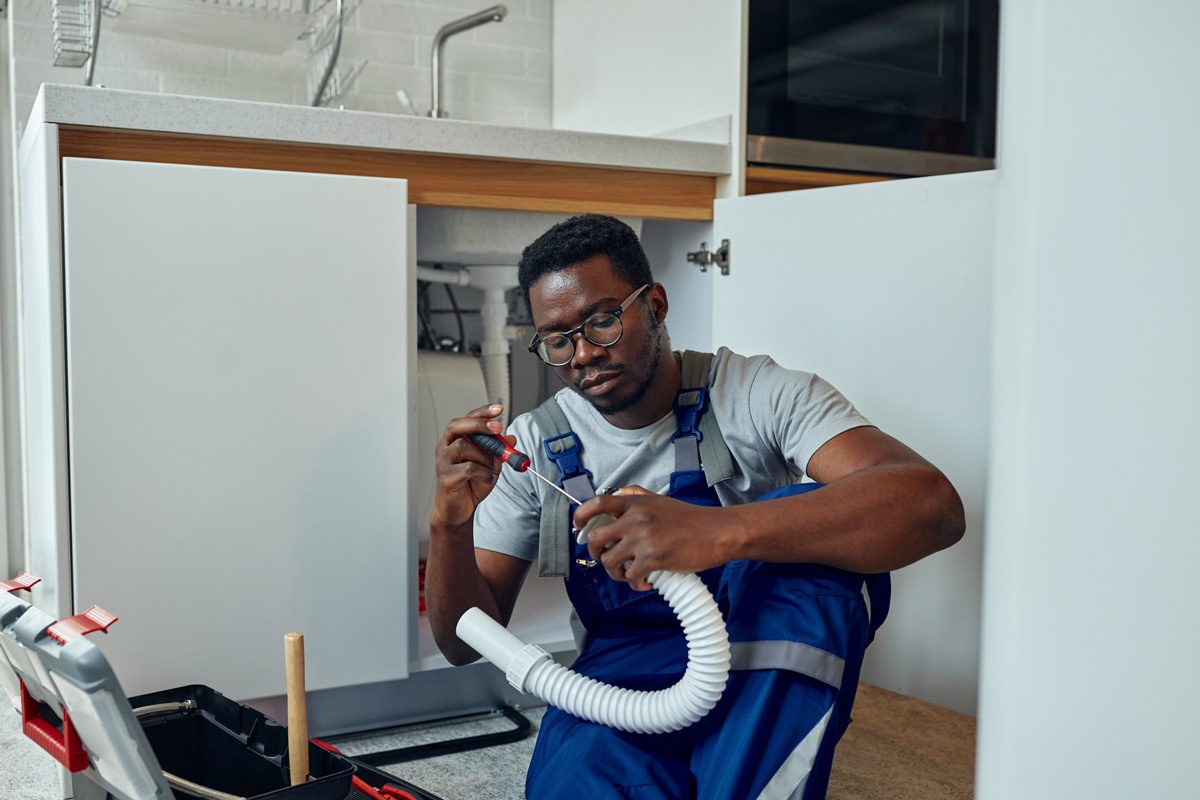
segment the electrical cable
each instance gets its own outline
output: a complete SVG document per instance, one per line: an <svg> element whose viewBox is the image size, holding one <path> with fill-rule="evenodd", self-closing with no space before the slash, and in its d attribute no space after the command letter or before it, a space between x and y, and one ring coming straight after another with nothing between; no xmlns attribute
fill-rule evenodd
<svg viewBox="0 0 1200 800"><path fill-rule="evenodd" d="M417 315L422 328L423 334L429 350L440 350L435 331L428 316L428 299L427 294L431 284L425 282L418 292L417 304Z"/></svg>

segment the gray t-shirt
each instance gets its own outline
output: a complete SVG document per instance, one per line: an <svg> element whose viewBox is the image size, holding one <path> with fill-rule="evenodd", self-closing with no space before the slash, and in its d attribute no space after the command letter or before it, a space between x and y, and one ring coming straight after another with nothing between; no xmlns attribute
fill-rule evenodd
<svg viewBox="0 0 1200 800"><path fill-rule="evenodd" d="M715 487L723 506L746 503L773 489L802 481L810 457L829 440L846 430L871 424L831 385L812 373L785 369L768 356L743 357L721 347L711 365L708 415L714 412L734 462L734 476ZM674 448L670 439L677 428L673 410L647 427L631 430L617 428L607 422L591 404L567 387L554 395L580 442L582 464L593 473L595 491L637 484L657 493L666 494L674 464ZM474 521L474 545L530 561L537 559L540 516L544 494L552 490L534 477L505 468L490 495L478 506ZM528 413L515 418L507 432L517 436L517 448L529 455L535 469L553 480L560 475L542 448L543 436Z"/></svg>

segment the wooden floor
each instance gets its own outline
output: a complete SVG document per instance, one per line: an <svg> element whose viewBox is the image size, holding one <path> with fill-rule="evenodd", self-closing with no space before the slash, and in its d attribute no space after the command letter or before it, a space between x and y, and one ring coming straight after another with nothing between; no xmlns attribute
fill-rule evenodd
<svg viewBox="0 0 1200 800"><path fill-rule="evenodd" d="M853 712L853 721L836 750L827 800L969 800L973 794L976 720L972 717L866 684L860 684Z"/></svg>

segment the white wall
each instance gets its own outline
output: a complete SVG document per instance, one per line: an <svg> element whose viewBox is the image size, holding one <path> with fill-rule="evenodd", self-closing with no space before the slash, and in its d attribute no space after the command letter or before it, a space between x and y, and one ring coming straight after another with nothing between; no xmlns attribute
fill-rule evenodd
<svg viewBox="0 0 1200 800"><path fill-rule="evenodd" d="M604 0L553 0L552 119L553 128L630 135L658 135L701 124L706 136L713 131L712 121L728 119L728 140L731 145L730 176L718 180L717 193L721 198L740 195L744 182L745 114L741 100L745 71L744 35L748 0Z"/></svg>
<svg viewBox="0 0 1200 800"><path fill-rule="evenodd" d="M6 468L9 459L17 460L19 454L11 451L19 441L17 420L7 410L15 407L9 398L16 394L16 330L17 294L15 282L16 226L12 203L14 179L14 170L4 168L0 173L0 579L11 577L17 562L18 543L9 539L8 531L21 529L19 521L10 519L10 513L15 513L21 504L9 504L10 480L15 474ZM9 63L11 25L7 17L0 19L0 163L15 164L12 124L12 98Z"/></svg>
<svg viewBox="0 0 1200 800"><path fill-rule="evenodd" d="M646 136L736 112L740 95L740 39L742 3L737 0L606 0L602 4L586 0L554 0L553 126L557 128Z"/></svg>
<svg viewBox="0 0 1200 800"><path fill-rule="evenodd" d="M1196 350L1200 337L1200 272L1194 235L1200 202L1200 153L1194 145L1200 110L1194 99L1200 56L1193 33L1200 25L1200 6L1180 0L1152 4L1014 0L1003 4L993 449L985 562L984 630L977 796L981 798L1196 798L1197 721L1200 717L1200 640L1195 631L1196 564L1200 563L1199 420L1192 407L1200 389Z"/></svg>

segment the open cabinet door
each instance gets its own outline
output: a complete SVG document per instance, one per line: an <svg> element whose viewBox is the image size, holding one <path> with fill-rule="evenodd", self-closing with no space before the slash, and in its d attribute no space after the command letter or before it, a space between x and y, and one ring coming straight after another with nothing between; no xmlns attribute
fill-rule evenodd
<svg viewBox="0 0 1200 800"><path fill-rule="evenodd" d="M988 456L994 172L984 172L717 200L713 238L731 240L731 274L715 277L713 296L713 344L746 354L768 353L785 366L817 373L837 386L873 423L918 451L948 474L966 503L968 532L960 544L895 574L892 613L867 657L863 680L972 714L975 710L978 664L983 496Z"/></svg>
<svg viewBox="0 0 1200 800"><path fill-rule="evenodd" d="M71 524L69 549L58 555L72 564L74 611L97 603L122 618L103 647L129 694L200 682L238 699L276 696L284 691L282 636L293 629L306 635L308 688L323 689L406 677L410 605L409 481L414 400L413 274L408 260L405 180L68 158L63 160L65 332Z"/></svg>

